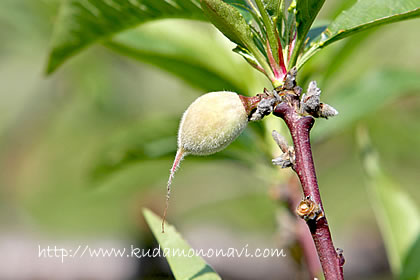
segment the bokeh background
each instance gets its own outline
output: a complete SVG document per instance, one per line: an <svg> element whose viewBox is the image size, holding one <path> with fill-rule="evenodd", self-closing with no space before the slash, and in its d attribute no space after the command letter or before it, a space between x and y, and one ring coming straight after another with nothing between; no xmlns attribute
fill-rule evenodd
<svg viewBox="0 0 420 280"><path fill-rule="evenodd" d="M156 243L142 216L142 208L147 207L159 214L163 211L166 184L176 147L177 126L183 111L195 98L204 93L200 86L190 84L150 64L122 56L99 43L72 59L51 76L44 75L51 34L59 3L54 0L0 0L0 279L172 279L165 259L90 258L65 260L64 265L58 258L38 258L39 246L64 246L75 249L79 244L95 247L128 247L132 244L141 248L153 248ZM338 108L341 114L334 120L319 120L313 129L314 155L321 191L335 243L344 250L346 258L345 273L349 279L392 279L383 243L368 195L366 180L356 140L356 128L361 125L368 129L385 174L418 205L420 174L420 54L419 19L386 26L338 43L323 51L305 66L299 82L305 89L309 81L315 79L323 92L323 100ZM272 189L285 182L290 172L271 167L271 152L276 150L260 124L252 124L236 143L220 154L204 158L186 158L175 178L168 218L195 248L251 247L270 248L286 248L288 243L286 231L277 222L281 209L272 198ZM145 24L139 31L175 41L196 39L190 43L193 52L231 72L236 90L251 96L269 86L265 80L230 50L233 46L209 24L177 20ZM298 279L300 269L289 256L281 259L211 258L206 260L226 279ZM317 24L330 20L351 1L327 1ZM270 115L264 122L270 128L282 127L280 120ZM222 91L210 82L206 88Z"/></svg>

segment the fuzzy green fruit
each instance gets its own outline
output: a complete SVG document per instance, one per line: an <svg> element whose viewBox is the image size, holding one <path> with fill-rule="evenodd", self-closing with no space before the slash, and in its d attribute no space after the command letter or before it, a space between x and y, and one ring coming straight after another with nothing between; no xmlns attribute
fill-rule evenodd
<svg viewBox="0 0 420 280"><path fill-rule="evenodd" d="M167 187L167 201L162 224L162 233L164 230L164 225L170 194L170 186L175 173L180 163L185 156L190 154L195 155L209 155L222 150L235 140L245 128L248 122L249 109L246 102L243 97L233 92L221 91L223 92L213 92L203 95L195 100L188 108L183 115L180 125L178 135L178 149L170 174Z"/></svg>
<svg viewBox="0 0 420 280"><path fill-rule="evenodd" d="M247 113L243 104L238 94L231 92L224 91L222 92L213 92L205 94L194 101L185 112L181 121L178 134L178 149L181 150L184 156L188 154L199 155L209 155L220 151L229 145L232 141L236 139L246 126L248 121Z"/></svg>

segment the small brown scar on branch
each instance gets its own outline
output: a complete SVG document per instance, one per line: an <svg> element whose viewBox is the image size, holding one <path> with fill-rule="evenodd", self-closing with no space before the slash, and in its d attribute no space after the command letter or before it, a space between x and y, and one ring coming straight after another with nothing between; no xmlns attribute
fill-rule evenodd
<svg viewBox="0 0 420 280"><path fill-rule="evenodd" d="M297 215L303 219L307 222L311 220L313 220L317 221L325 216L322 210L318 204L308 196L299 203L296 210Z"/></svg>

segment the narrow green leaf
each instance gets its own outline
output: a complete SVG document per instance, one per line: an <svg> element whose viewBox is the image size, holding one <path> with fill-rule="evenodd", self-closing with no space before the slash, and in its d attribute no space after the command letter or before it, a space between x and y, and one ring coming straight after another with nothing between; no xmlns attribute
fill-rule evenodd
<svg viewBox="0 0 420 280"><path fill-rule="evenodd" d="M176 279L179 280L217 280L222 279L217 274L201 257L193 255L194 256L188 256L188 252L194 252L194 249L192 249L172 225L165 223L165 233L161 233L161 225L162 221L160 217L159 217L148 209L144 209L143 212L145 218L148 224L159 244L163 252L172 252L177 249L181 256L174 254L167 254L166 258ZM186 256L182 256L182 252L185 252Z"/></svg>
<svg viewBox="0 0 420 280"><path fill-rule="evenodd" d="M420 268L419 264L420 256L420 234L419 234L416 240L409 250L408 251L404 260L403 263L402 270L401 268L400 280L416 280L420 279Z"/></svg>
<svg viewBox="0 0 420 280"><path fill-rule="evenodd" d="M384 240L387 253L391 266L393 272L396 276L400 274L402 264L418 236L420 232L420 215L415 203L411 199L408 195L404 192L387 176L382 171L376 154L370 142L366 128L361 128L358 132L358 140L362 158L368 178L368 190L372 204L373 209L382 235Z"/></svg>
<svg viewBox="0 0 420 280"><path fill-rule="evenodd" d="M339 14L345 10L346 10L353 6L358 0L347 0L345 1L337 1L335 5L334 6L333 10L330 11L327 15L327 17L332 19L337 18Z"/></svg>
<svg viewBox="0 0 420 280"><path fill-rule="evenodd" d="M399 96L413 90L420 90L420 84L419 73L410 71L388 70L380 70L382 71L371 72L364 75L364 77L344 87L330 98L327 103L331 105L338 110L339 115L326 121L319 121L315 129L313 129L312 136L316 139L324 138L329 136L334 133L338 133L366 115L374 112L386 104L387 104Z"/></svg>
<svg viewBox="0 0 420 280"><path fill-rule="evenodd" d="M255 0L255 1L260 12L261 17L263 22L271 50L272 53L277 64L279 63L278 50L279 47L275 31L275 27L273 22L271 18L266 10L264 3L260 0Z"/></svg>
<svg viewBox="0 0 420 280"><path fill-rule="evenodd" d="M205 20L204 16L199 5L198 0L173 0L169 1L153 0L132 0L128 1L106 0L65 0L62 4L57 20L54 26L50 53L46 71L49 74L58 68L63 62L83 49L98 41L102 41L124 30L131 28L148 21L167 18L181 18Z"/></svg>
<svg viewBox="0 0 420 280"><path fill-rule="evenodd" d="M401 0L397 1L393 0L359 0L349 9L341 13L328 27L321 35L319 38L298 61L298 68L302 67L305 62L322 48L334 42L364 30L381 25L414 18L420 16L420 0Z"/></svg>
<svg viewBox="0 0 420 280"><path fill-rule="evenodd" d="M324 3L326 0L297 0L296 7L297 14L296 15L297 30L298 32L297 36L298 40L304 40L312 24Z"/></svg>
<svg viewBox="0 0 420 280"><path fill-rule="evenodd" d="M226 3L221 0L201 0L202 8L205 14L214 25L228 38L233 42L241 46L246 47L253 44L252 38L252 34L251 29L239 11L232 6Z"/></svg>
<svg viewBox="0 0 420 280"><path fill-rule="evenodd" d="M275 81L273 73L264 55L260 51L254 41L254 37L250 25L248 25L239 11L230 5L220 0L201 0L202 8L207 17L223 34L233 42L250 51L255 58L264 70L267 76L271 81Z"/></svg>
<svg viewBox="0 0 420 280"><path fill-rule="evenodd" d="M306 37L309 31L312 24L319 12L325 1L326 0L296 0L296 17L297 31L296 46L292 54L290 67L294 66L297 60L297 58L305 44Z"/></svg>
<svg viewBox="0 0 420 280"><path fill-rule="evenodd" d="M343 12L332 22L324 33L328 37L321 40L325 45L348 36L354 33L371 27L416 17L420 15L420 0L405 0L401 1L383 0L359 0L356 4L349 9Z"/></svg>

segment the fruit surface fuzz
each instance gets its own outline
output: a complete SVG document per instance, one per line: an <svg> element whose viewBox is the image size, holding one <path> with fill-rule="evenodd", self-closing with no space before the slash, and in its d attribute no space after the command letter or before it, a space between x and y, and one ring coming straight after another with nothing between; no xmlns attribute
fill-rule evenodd
<svg viewBox="0 0 420 280"><path fill-rule="evenodd" d="M180 125L178 135L178 148L185 155L189 154L196 155L209 155L224 149L228 145L239 136L246 126L248 121L248 116L244 106L238 94L226 91L219 92L210 92L196 99L188 108L183 115Z"/></svg>

